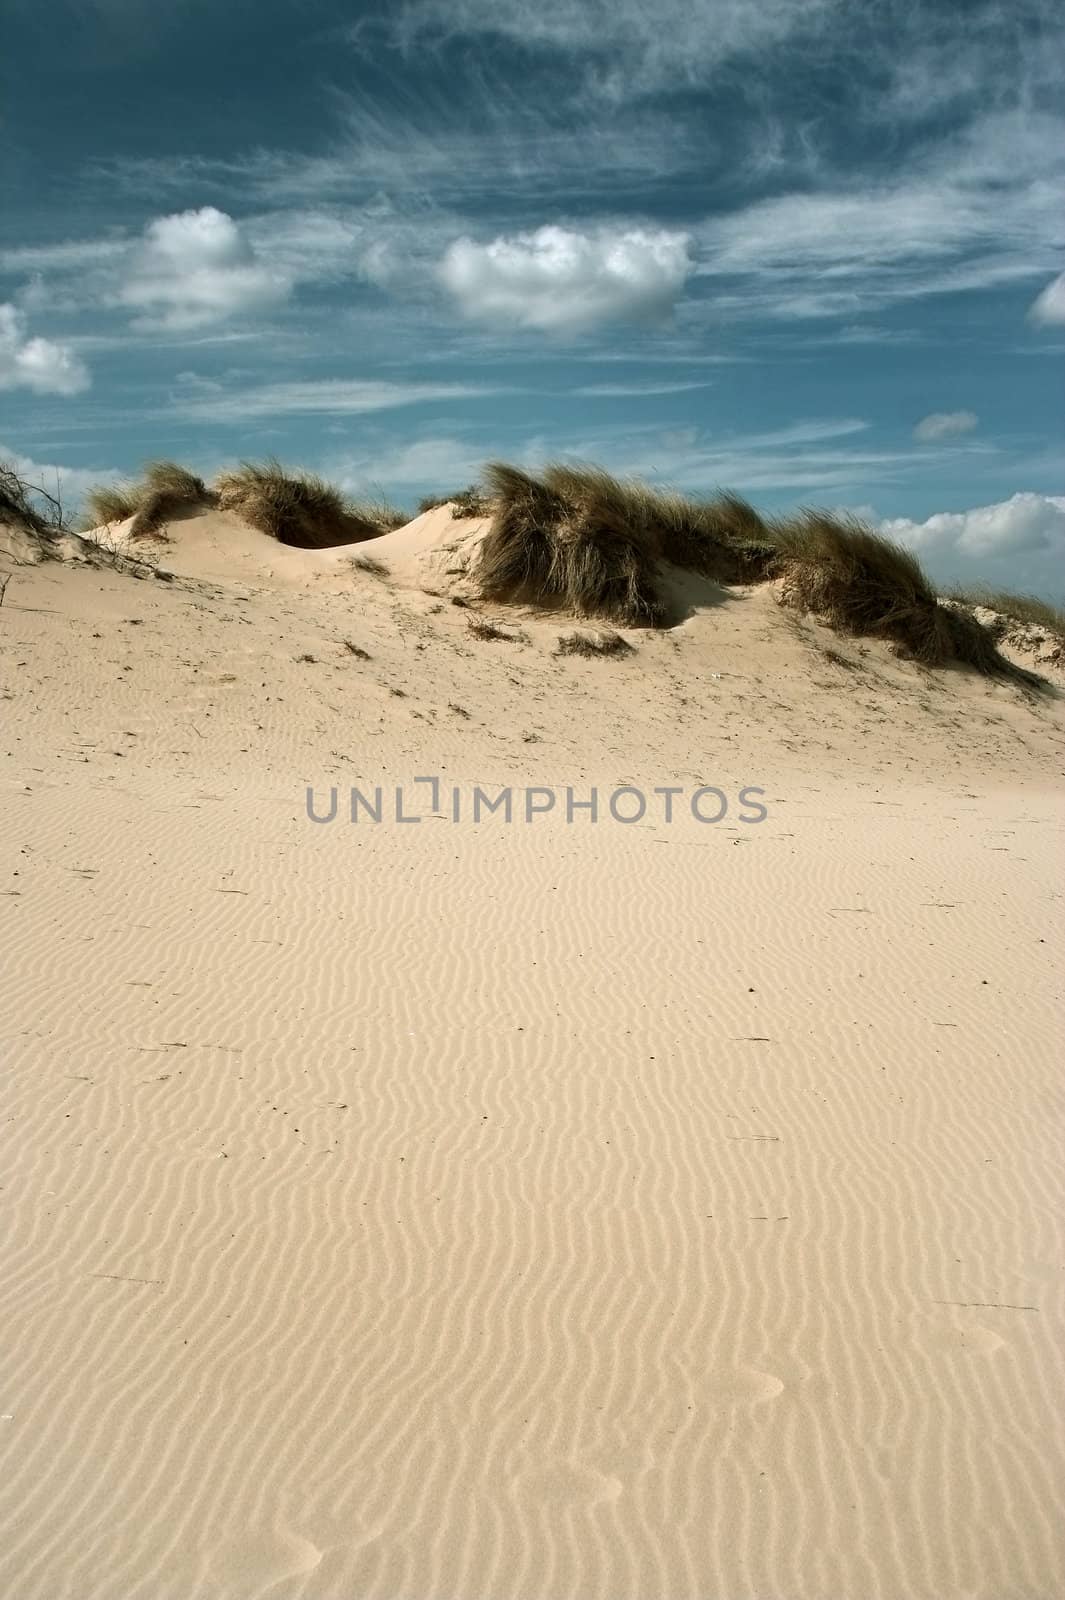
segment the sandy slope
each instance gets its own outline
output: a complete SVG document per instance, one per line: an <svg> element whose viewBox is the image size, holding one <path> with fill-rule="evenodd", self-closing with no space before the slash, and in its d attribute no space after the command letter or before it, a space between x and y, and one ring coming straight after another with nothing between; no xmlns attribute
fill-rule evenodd
<svg viewBox="0 0 1065 1600"><path fill-rule="evenodd" d="M479 642L451 598L474 526L448 525L446 511L373 545L387 577L325 552L288 552L217 516L176 525L158 555L174 581L55 564L16 568L0 617L5 1236L0 1373L0 1593L22 1600L562 1600L904 1600L1046 1600L1060 1592L1063 1495L1060 1084L1054 964L1061 942L1061 706L957 674L931 674L783 615L768 591L691 590L692 616L616 662L554 657L561 620L508 616L525 642ZM765 823L642 820L449 821L450 791L481 785L592 785L764 787ZM307 821L304 789L405 784L439 774L442 814L415 825Z"/></svg>

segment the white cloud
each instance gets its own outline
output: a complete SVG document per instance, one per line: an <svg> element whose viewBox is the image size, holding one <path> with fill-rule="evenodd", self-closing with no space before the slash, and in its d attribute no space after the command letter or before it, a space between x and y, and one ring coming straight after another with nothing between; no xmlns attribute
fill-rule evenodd
<svg viewBox="0 0 1065 1600"><path fill-rule="evenodd" d="M571 425L562 438L544 440L542 457L602 462L611 471L702 494L725 488L756 496L764 492L782 493L820 504L867 489L869 484L909 477L917 454L913 448L893 451L876 448L865 440L870 424L859 418L809 419L765 431L732 434L695 427L666 428L650 423L630 428L575 434Z"/></svg>
<svg viewBox="0 0 1065 1600"><path fill-rule="evenodd" d="M707 382L689 381L661 382L650 381L646 383L603 383L584 385L572 391L576 396L592 398L645 398L671 395L704 389L710 386Z"/></svg>
<svg viewBox="0 0 1065 1600"><path fill-rule="evenodd" d="M117 481L121 476L116 468L89 469L72 467L51 462L40 462L0 443L0 461L10 464L25 483L38 486L49 494L61 500L65 516L69 517L89 487L107 481Z"/></svg>
<svg viewBox="0 0 1065 1600"><path fill-rule="evenodd" d="M348 453L327 463L324 474L348 492L408 490L428 487L441 494L453 491L477 480L491 450L474 448L468 441L444 436L424 438L402 443L394 441L379 443L356 454Z"/></svg>
<svg viewBox="0 0 1065 1600"><path fill-rule="evenodd" d="M974 557L1051 557L1056 564L1058 587L1065 564L1065 498L1020 491L1006 501L961 512L940 512L919 523L902 517L881 522L882 532L928 555Z"/></svg>
<svg viewBox="0 0 1065 1600"><path fill-rule="evenodd" d="M173 410L186 420L240 422L272 416L319 415L362 415L419 404L478 398L508 391L492 387L455 383L395 382L380 380L292 380L238 388L184 373L173 396Z"/></svg>
<svg viewBox="0 0 1065 1600"><path fill-rule="evenodd" d="M607 98L619 99L661 88L697 83L735 56L775 45L797 32L816 33L826 16L841 8L842 0L708 0L658 0L651 6L644 0L422 0L396 9L394 27L400 38L407 42L422 32L438 36L495 35L526 49L558 51L570 59L583 58L588 67L587 81Z"/></svg>
<svg viewBox="0 0 1065 1600"><path fill-rule="evenodd" d="M988 114L914 158L902 179L786 192L705 222L698 230L701 275L732 280L714 297L717 309L785 317L856 316L878 307L940 291L977 290L1023 282L1052 269L1060 233L1061 122L1053 117L1030 112Z"/></svg>
<svg viewBox="0 0 1065 1600"><path fill-rule="evenodd" d="M69 346L40 337L27 337L25 316L11 303L0 304L0 390L22 387L38 394L76 395L89 388L91 379L87 368Z"/></svg>
<svg viewBox="0 0 1065 1600"><path fill-rule="evenodd" d="M975 413L965 410L955 412L933 413L926 416L915 425L913 432L915 439L921 442L934 442L960 436L973 431L978 425L979 419Z"/></svg>
<svg viewBox="0 0 1065 1600"><path fill-rule="evenodd" d="M66 241L50 245L19 245L0 249L0 271L15 273L67 270L82 273L101 264L120 259L128 247L122 238Z"/></svg>
<svg viewBox="0 0 1065 1600"><path fill-rule="evenodd" d="M614 227L585 232L558 226L544 226L530 233L498 238L484 246L464 236L447 249L439 269L441 280L469 319L555 332L576 332L615 320L656 321L668 316L692 269L686 234L658 229Z"/></svg>
<svg viewBox="0 0 1065 1600"><path fill-rule="evenodd" d="M1033 303L1029 314L1032 320L1041 324L1060 325L1065 324L1065 271L1046 286Z"/></svg>
<svg viewBox="0 0 1065 1600"><path fill-rule="evenodd" d="M264 309L286 298L293 284L290 275L281 268L264 265L237 223L227 214L209 206L157 218L148 227L118 293L119 302L142 314L139 324L177 330L197 328L233 315Z"/></svg>

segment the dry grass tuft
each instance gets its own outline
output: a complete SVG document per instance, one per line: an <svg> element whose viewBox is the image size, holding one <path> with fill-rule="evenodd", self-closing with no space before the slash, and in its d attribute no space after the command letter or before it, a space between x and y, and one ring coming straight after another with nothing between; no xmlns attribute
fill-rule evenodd
<svg viewBox="0 0 1065 1600"><path fill-rule="evenodd" d="M1030 683L1040 681L1003 658L991 633L966 612L943 606L914 554L852 519L809 509L775 528L783 602L820 617L839 633L888 639L903 653L927 665L966 664L984 673Z"/></svg>
<svg viewBox="0 0 1065 1600"><path fill-rule="evenodd" d="M104 525L127 520L135 515L138 508L134 485L97 485L86 492L82 524L86 531Z"/></svg>
<svg viewBox="0 0 1065 1600"><path fill-rule="evenodd" d="M513 643L528 643L528 634L520 629L504 629L487 619L476 617L470 617L467 624L469 634L474 638L481 641L499 641Z"/></svg>
<svg viewBox="0 0 1065 1600"><path fill-rule="evenodd" d="M550 465L537 476L505 463L491 463L484 474L487 495L494 508L492 526L480 549L474 575L485 597L563 606L578 615L599 617L625 625L658 624L664 619L658 588L660 563L667 562L725 583L750 582L765 577L776 548L769 528L751 507L733 495L702 503L634 481L620 481L596 466Z"/></svg>
<svg viewBox="0 0 1065 1600"><path fill-rule="evenodd" d="M403 522L402 514L378 504L357 505L316 475L306 472L289 473L273 458L261 464L244 462L237 468L221 473L214 482L220 507L236 512L255 527L284 544L302 548L325 548L373 539Z"/></svg>
<svg viewBox="0 0 1065 1600"><path fill-rule="evenodd" d="M453 519L477 519L490 516L494 508L492 500L475 485L466 488L451 496L452 514Z"/></svg>
<svg viewBox="0 0 1065 1600"><path fill-rule="evenodd" d="M943 660L949 646L947 620L933 588L913 554L861 525L857 520L812 510L800 513L779 530L777 564L783 578L782 599L798 609L815 614L842 633L885 637L904 645L916 659L930 663Z"/></svg>
<svg viewBox="0 0 1065 1600"><path fill-rule="evenodd" d="M578 655L586 657L617 657L633 653L633 646L620 634L613 630L600 630L592 634L576 631L559 637L558 644L554 653L558 655Z"/></svg>
<svg viewBox="0 0 1065 1600"><path fill-rule="evenodd" d="M477 486L473 485L449 495L424 497L418 504L418 513L422 514L446 505L450 505L453 519L481 518L490 515L493 509L493 503Z"/></svg>
<svg viewBox="0 0 1065 1600"><path fill-rule="evenodd" d="M592 615L630 624L661 621L662 608L657 593L654 551L639 520L632 517L624 487L597 469L549 468L539 478L504 463L491 463L484 476L496 505L491 528L479 551L474 577L488 598L528 600L540 604L561 604L579 615Z"/></svg>
<svg viewBox="0 0 1065 1600"><path fill-rule="evenodd" d="M0 462L0 523L47 540L68 531L58 488L55 496L24 479L12 464Z"/></svg>
<svg viewBox="0 0 1065 1600"><path fill-rule="evenodd" d="M826 661L835 666L851 672L862 672L862 666L857 662L830 647L822 650L821 654Z"/></svg>
<svg viewBox="0 0 1065 1600"><path fill-rule="evenodd" d="M138 501L129 532L131 540L155 535L173 517L185 511L214 503L215 497L201 478L172 461L162 460L147 463L136 491Z"/></svg>
<svg viewBox="0 0 1065 1600"><path fill-rule="evenodd" d="M351 502L355 514L374 524L381 533L393 531L406 525L410 519L406 512L394 506L382 497Z"/></svg>
<svg viewBox="0 0 1065 1600"><path fill-rule="evenodd" d="M87 529L132 519L128 535L132 539L154 536L173 517L188 510L215 503L215 497L201 478L174 462L167 460L147 462L140 479L132 483L96 486L87 492L83 525Z"/></svg>
<svg viewBox="0 0 1065 1600"><path fill-rule="evenodd" d="M386 564L376 557L364 553L351 557L351 566L358 571L362 571L374 577L385 578L389 576L389 570Z"/></svg>
<svg viewBox="0 0 1065 1600"><path fill-rule="evenodd" d="M946 592L946 598L970 608L982 607L999 614L1007 624L1002 633L1008 632L1010 624L1030 625L1065 638L1065 609L1033 595L995 589L990 586L976 586L968 588L952 588Z"/></svg>

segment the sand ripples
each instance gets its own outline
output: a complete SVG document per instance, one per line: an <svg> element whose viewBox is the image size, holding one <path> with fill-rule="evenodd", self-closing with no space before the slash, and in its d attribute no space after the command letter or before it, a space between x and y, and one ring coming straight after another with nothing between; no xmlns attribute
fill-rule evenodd
<svg viewBox="0 0 1065 1600"><path fill-rule="evenodd" d="M3 1590L25 1600L208 1600L697 1597L1042 1600L1052 1592L1061 1440L1051 1421L1060 1387L1056 1147L1049 1118L1056 1026L1038 970L1030 970L1023 1055L996 969L1000 950L1026 937L1042 866L1006 858L979 832L944 860L942 815L879 826L871 861L834 847L870 826L859 797L834 820L809 809L738 847L712 830L502 829L312 830L274 801L205 803L195 822L158 845L162 796L115 835L56 803L36 824L37 861L20 916L6 1020L8 1191L18 1198L3 1284Z"/></svg>

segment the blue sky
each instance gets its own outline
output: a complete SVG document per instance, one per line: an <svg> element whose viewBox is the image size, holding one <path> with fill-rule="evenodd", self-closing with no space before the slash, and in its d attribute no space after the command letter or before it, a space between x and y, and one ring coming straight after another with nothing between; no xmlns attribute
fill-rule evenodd
<svg viewBox="0 0 1065 1600"><path fill-rule="evenodd" d="M166 453L208 472L234 458L272 454L405 503L467 483L485 459L575 456L697 491L730 486L768 508L811 502L856 507L918 547L937 576L985 577L1058 595L1065 589L1061 358L1064 349L1062 35L1045 0L943 5L917 0L433 0L368 7L321 0L52 0L9 0L0 77L0 451L36 469L61 469L71 499L88 480Z"/></svg>

